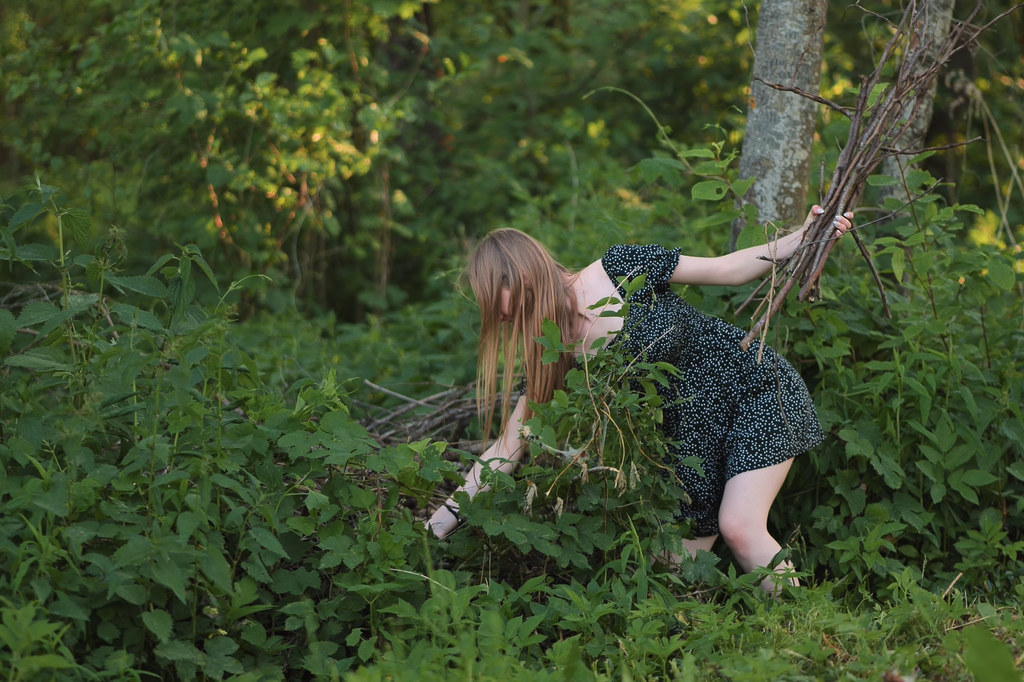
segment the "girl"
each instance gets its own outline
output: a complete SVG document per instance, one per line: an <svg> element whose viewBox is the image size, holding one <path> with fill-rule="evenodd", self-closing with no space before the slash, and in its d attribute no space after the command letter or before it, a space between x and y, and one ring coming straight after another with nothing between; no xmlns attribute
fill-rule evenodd
<svg viewBox="0 0 1024 682"><path fill-rule="evenodd" d="M741 285L767 275L774 261L787 259L799 248L810 222L824 210L815 205L801 229L773 242L712 258L693 257L656 245L611 247L601 259L574 273L557 263L540 243L523 233L509 228L492 231L476 248L468 265L468 277L482 314L478 364L478 401L486 434L495 415L498 354L504 352L502 433L473 466L460 489L472 498L483 489L484 469L510 471L522 457L526 444L519 433L528 416L528 402L546 403L576 360L570 353L547 366L541 363L542 349L535 341L546 318L556 322L567 342L577 342L577 354L615 341L651 362L666 361L681 370L672 391L686 400L665 401L663 427L668 438L680 444L670 453L680 461L689 456L700 457L705 475L701 477L689 466L676 466L693 503L680 508L680 516L693 519L695 538L682 540L689 553L710 549L720 534L744 571L767 566L782 547L767 531L767 515L795 456L817 445L824 437L805 384L785 359L756 341L746 352L740 349L741 329L696 311L670 290L670 284L705 285ZM457 526L458 505L451 496L430 518L427 525L441 539ZM626 316L601 316L601 312L618 308L626 293L619 283L645 274L644 284L631 294ZM510 412L513 367L518 353L526 378L526 394ZM852 212L833 219L836 239L851 228ZM785 564L773 567L778 573L792 568ZM768 579L763 586L771 592L777 588Z"/></svg>

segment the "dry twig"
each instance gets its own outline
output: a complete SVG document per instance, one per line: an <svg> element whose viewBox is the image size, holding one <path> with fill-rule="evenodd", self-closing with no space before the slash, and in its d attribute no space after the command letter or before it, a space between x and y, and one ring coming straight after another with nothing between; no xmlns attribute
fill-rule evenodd
<svg viewBox="0 0 1024 682"><path fill-rule="evenodd" d="M360 421L370 434L382 444L388 445L426 439L447 441L453 449L479 454L485 445L476 440L466 439L466 432L471 421L476 415L475 387L471 385L450 387L423 398L414 398L364 380L368 388L400 400L397 405L383 406L364 403L356 403L363 412Z"/></svg>

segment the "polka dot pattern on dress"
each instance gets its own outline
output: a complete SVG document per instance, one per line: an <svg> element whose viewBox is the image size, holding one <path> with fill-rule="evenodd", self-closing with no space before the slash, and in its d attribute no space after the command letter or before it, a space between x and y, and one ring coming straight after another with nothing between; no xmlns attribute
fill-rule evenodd
<svg viewBox="0 0 1024 682"><path fill-rule="evenodd" d="M745 351L739 347L745 332L719 319L700 313L671 290L669 280L679 261L679 249L667 249L659 245L620 245L610 248L601 259L603 267L623 298L627 295L620 283L645 275L645 282L628 298L629 306L622 330L614 339L633 355L654 362L665 361L680 369L681 377L670 379L669 388L658 387L665 401L663 430L678 445L669 453L693 503L680 508L680 518L693 518L696 537L718 535L718 512L726 481L739 473L779 464L813 447L825 439L807 388L794 367L767 345L758 364L759 341ZM700 459L704 475L681 462L690 456Z"/></svg>

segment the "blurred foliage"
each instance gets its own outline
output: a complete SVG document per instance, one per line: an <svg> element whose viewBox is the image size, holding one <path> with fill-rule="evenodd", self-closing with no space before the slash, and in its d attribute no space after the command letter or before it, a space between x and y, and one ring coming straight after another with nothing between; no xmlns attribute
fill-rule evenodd
<svg viewBox="0 0 1024 682"><path fill-rule="evenodd" d="M757 9L719 1L567 2L342 2L229 3L102 0L15 0L0 7L0 161L7 195L20 190L39 172L103 227L124 229L133 257L184 241L199 245L221 278L257 272L271 276L274 287L248 292L243 311L316 305L345 321L443 295L449 284L434 275L453 268L474 237L529 210L537 223L554 223L579 242L593 229L605 242L639 232L610 216L619 205L643 207L644 189L630 190L622 172L658 149L657 126L630 93L656 113L665 132L689 146L724 137L732 148L740 143ZM932 174L945 180L950 200L992 207L1005 242L1007 226L1019 224L1021 122L1020 12L992 27L977 47L958 56L941 88L931 142L954 143L981 134L986 140L933 157ZM875 16L847 3L830 3L822 91L842 102L888 37ZM814 145L826 166L843 138L831 112L823 111L822 136ZM652 221L664 225L707 215L704 207L683 206ZM901 11L894 2L865 4L883 16ZM989 18L1005 3L986 3Z"/></svg>

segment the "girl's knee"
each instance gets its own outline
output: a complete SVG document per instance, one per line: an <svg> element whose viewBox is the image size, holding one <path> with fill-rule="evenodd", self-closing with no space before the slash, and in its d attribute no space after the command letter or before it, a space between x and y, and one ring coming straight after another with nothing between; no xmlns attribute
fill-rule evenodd
<svg viewBox="0 0 1024 682"><path fill-rule="evenodd" d="M719 528L722 539L734 554L746 555L752 549L761 545L770 538L766 525L741 514L721 513L719 519Z"/></svg>
<svg viewBox="0 0 1024 682"><path fill-rule="evenodd" d="M739 515L727 513L723 510L719 516L719 526L720 534L723 540L727 545L731 546L736 542L741 542L748 533L750 525L749 520L741 518Z"/></svg>

